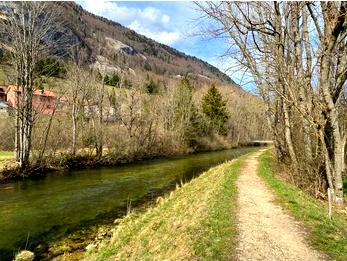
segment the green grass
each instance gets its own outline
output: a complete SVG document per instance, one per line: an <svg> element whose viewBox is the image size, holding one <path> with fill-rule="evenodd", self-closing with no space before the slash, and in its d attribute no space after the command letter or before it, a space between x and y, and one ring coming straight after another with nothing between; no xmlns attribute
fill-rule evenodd
<svg viewBox="0 0 347 261"><path fill-rule="evenodd" d="M159 200L158 205L141 214L132 213L125 217L115 229L113 239L103 242L103 247L96 253L88 253L88 259L99 260L106 260L116 257L120 260L231 260L236 236L235 224L236 200L236 189L235 182L241 165L246 155L234 161L225 163L209 170L197 178L179 188L164 199Z"/></svg>
<svg viewBox="0 0 347 261"><path fill-rule="evenodd" d="M11 79L12 78L14 78L10 76L13 76L13 68L11 66L4 64L0 64L0 85L5 85L9 84L9 75Z"/></svg>
<svg viewBox="0 0 347 261"><path fill-rule="evenodd" d="M14 153L11 151L0 151L0 167L1 167L6 164L6 163L14 158Z"/></svg>
<svg viewBox="0 0 347 261"><path fill-rule="evenodd" d="M259 171L260 175L274 192L280 204L287 208L296 218L304 223L310 229L310 242L313 247L326 253L332 258L336 260L347 260L347 222L346 217L336 213L333 214L332 220L328 220L327 207L322 202L306 194L296 187L281 180L273 174L272 165L273 158L270 149L260 156L260 164Z"/></svg>
<svg viewBox="0 0 347 261"><path fill-rule="evenodd" d="M7 78L5 73L3 69L0 67L0 85L5 85L7 82Z"/></svg>

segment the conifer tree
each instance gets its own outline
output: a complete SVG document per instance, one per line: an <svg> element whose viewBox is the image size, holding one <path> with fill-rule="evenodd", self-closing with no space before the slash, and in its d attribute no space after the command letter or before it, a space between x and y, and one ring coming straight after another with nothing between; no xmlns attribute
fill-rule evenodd
<svg viewBox="0 0 347 261"><path fill-rule="evenodd" d="M225 124L229 117L229 115L226 106L226 102L223 98L221 94L218 90L215 85L212 85L202 100L202 109L205 115L209 118L211 126L211 128L215 130L221 135L225 135L227 134L227 130Z"/></svg>

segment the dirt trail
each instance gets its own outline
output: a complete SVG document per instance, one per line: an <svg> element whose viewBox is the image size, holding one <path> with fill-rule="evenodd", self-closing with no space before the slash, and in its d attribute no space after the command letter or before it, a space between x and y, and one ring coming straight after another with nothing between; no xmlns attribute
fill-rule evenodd
<svg viewBox="0 0 347 261"><path fill-rule="evenodd" d="M276 261L285 261L289 260L298 261L309 261L328 260L325 256L314 250L309 246L306 239L301 225L285 212L281 207L274 203L274 196L257 174L258 162L258 158L261 152L258 152L247 159L238 179L237 184L239 193L238 200L239 209L237 218L238 222L239 238L236 250L237 260L242 261L253 261L257 260Z"/></svg>

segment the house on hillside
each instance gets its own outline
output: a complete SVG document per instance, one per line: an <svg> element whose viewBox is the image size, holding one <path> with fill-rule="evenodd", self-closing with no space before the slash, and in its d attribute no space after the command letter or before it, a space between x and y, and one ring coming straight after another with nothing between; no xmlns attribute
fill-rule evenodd
<svg viewBox="0 0 347 261"><path fill-rule="evenodd" d="M67 103L67 98L64 96L59 96L52 91L35 89L33 93L32 105L34 110L37 112L45 114L50 114L57 109L58 105ZM22 95L20 90L18 90L17 86L9 85L6 91L6 100L7 104L13 108L18 108L17 99L22 100Z"/></svg>

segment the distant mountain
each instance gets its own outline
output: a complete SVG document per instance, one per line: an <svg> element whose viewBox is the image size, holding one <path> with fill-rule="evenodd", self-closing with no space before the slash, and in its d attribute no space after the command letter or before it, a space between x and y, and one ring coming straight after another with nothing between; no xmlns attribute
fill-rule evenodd
<svg viewBox="0 0 347 261"><path fill-rule="evenodd" d="M217 79L225 83L235 84L230 77L225 74L215 67L202 60L192 56L187 55L182 52L141 35L132 30L125 27L120 24L102 17L92 14L85 10L80 6L73 2L55 2L59 6L67 22L64 26L67 34L70 38L69 42L76 43L86 48L91 58L91 62L96 66L101 63L107 63L110 68L121 69L127 67L136 70L152 71L154 73L163 75L178 76L192 75L198 77L213 79Z"/></svg>
<svg viewBox="0 0 347 261"><path fill-rule="evenodd" d="M217 68L198 58L186 54L168 46L157 42L142 35L115 22L93 14L85 10L79 5L73 2L50 2L54 7L58 7L64 21L53 33L57 42L63 44L56 44L51 54L62 56L68 54L70 46L78 46L85 49L90 63L92 67L100 68L101 66L108 71L126 71L134 73L138 71L145 72L150 72L159 75L174 77L190 76L190 77L203 80L215 80L230 84L237 86L232 79ZM0 19L6 17L6 12L10 12L0 1ZM0 38L0 52L2 47Z"/></svg>

